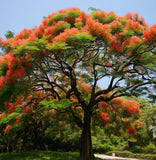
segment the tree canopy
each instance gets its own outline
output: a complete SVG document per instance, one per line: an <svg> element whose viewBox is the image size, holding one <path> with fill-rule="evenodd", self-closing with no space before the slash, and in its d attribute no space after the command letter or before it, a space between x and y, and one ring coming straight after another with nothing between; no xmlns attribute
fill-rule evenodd
<svg viewBox="0 0 156 160"><path fill-rule="evenodd" d="M146 84L154 84L155 80L154 78L156 55L155 57L156 26L154 25L150 27L146 24L145 20L137 14L128 14L122 17L117 15L113 12L107 13L104 11L100 11L92 12L90 15L77 8L72 8L53 13L43 20L42 24L38 27L31 29L25 29L15 36L7 39L1 39L1 45L5 50L4 56L1 57L1 75L0 82L1 94L8 88L10 84L15 84L22 77L28 76L35 81L35 77L41 81L44 81L48 84L53 86L54 90L63 86L61 76L68 77L72 75L76 80L80 80L81 77L95 87L100 79L107 77L111 78L108 88L102 90L103 93L107 93L113 90L112 97L121 96L121 94L134 94L141 91L145 92L145 89L150 89L143 86ZM47 77L40 74L41 70L47 73ZM41 88L45 88L42 82ZM64 92L68 95L67 91L64 89ZM49 77L53 76L53 80ZM63 87L65 88L69 88L69 86Z"/></svg>

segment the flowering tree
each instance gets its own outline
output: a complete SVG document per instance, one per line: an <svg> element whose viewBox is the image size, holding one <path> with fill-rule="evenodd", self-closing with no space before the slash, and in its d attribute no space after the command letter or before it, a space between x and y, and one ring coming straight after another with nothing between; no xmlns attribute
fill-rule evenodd
<svg viewBox="0 0 156 160"><path fill-rule="evenodd" d="M41 25L32 29L25 29L18 34L11 38L5 39L1 38L0 43L5 53L0 59L0 100L5 102L9 98L13 99L24 91L28 94L32 91L43 91L46 96L47 100L55 99L56 100L48 103L54 106L60 107L66 104L64 108L71 108L72 105L71 100L75 100L74 109L81 107L83 111L83 119L78 118L73 110L70 109L76 124L82 131L82 147L84 160L92 159L91 136L91 118L94 112L98 109L101 102L109 103L117 97L125 96L136 95L150 91L154 95L152 88L156 85L155 72L155 67L156 57L155 53L156 43L156 25L149 27L145 22L144 18L136 14L128 14L122 17L117 15L113 12L107 13L104 11L98 11L88 14L76 7L71 9L61 10L57 13L53 13L44 19ZM106 79L110 81L106 88L99 89L98 83L101 79L104 84ZM85 88L87 94L83 93ZM107 118L104 114L100 116ZM84 85L83 89L79 84ZM133 108L130 112L135 112ZM41 105L47 105L42 102ZM57 105L60 101L61 105Z"/></svg>
<svg viewBox="0 0 156 160"><path fill-rule="evenodd" d="M0 114L0 126L7 126L4 130L4 134L7 140L7 151L10 151L11 148L15 150L14 146L16 146L16 150L25 151L29 149L36 149L44 146L47 150L48 144L47 146L45 140L49 136L54 138L59 136L62 141L67 134L69 137L69 132L74 131L76 135L79 135L79 128L75 124L73 118L83 121L84 116L84 112L82 108L74 97L71 98L71 102L64 99L59 102L53 99L51 100L47 100L44 95L43 91L39 91L34 93L27 97L22 94L19 98L18 96L14 103L10 102L5 102L5 107L8 108L6 113ZM115 98L108 103L104 102L103 101L99 103L98 110L95 110L92 114L92 129L95 135L96 133L96 129L100 126L104 131L108 135L122 135L126 133L131 137L136 137L138 132L142 127L142 123L140 119L139 121L141 111L140 109L140 105L138 102L131 100L124 100L120 98ZM91 88L86 84L78 85L83 91L85 98L88 93ZM14 142L14 137L17 140ZM17 144L19 145L14 145L15 142ZM103 96L109 96L108 94ZM68 148L62 148L63 150Z"/></svg>

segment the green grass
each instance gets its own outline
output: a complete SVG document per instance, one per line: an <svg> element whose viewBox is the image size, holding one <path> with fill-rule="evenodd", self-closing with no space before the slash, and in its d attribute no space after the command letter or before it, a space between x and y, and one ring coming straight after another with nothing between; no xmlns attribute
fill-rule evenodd
<svg viewBox="0 0 156 160"><path fill-rule="evenodd" d="M120 157L131 158L135 158L141 160L156 160L156 154L150 154L138 153L134 153L127 151L112 151L105 153L108 155L112 155L112 152L115 152L115 155Z"/></svg>
<svg viewBox="0 0 156 160"><path fill-rule="evenodd" d="M33 151L35 152L31 152L17 153L1 153L0 156L0 160L78 160L79 154L75 152L76 153L70 152L59 152L43 151Z"/></svg>
<svg viewBox="0 0 156 160"><path fill-rule="evenodd" d="M79 160L79 153L77 152L60 152L44 151L34 151L32 152L16 153L0 153L0 160ZM98 160L100 159L95 159Z"/></svg>

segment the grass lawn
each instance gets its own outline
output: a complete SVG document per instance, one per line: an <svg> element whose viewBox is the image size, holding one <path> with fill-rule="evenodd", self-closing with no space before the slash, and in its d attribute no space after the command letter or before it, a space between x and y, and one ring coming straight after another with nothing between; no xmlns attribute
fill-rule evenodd
<svg viewBox="0 0 156 160"><path fill-rule="evenodd" d="M32 152L16 153L0 153L0 160L79 160L79 153L77 152L60 152L44 151L34 151ZM95 159L98 160L100 159Z"/></svg>

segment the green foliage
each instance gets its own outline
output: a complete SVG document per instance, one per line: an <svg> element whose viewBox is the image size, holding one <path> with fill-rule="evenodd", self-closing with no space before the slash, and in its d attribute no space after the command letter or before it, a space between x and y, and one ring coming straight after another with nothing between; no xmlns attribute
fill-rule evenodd
<svg viewBox="0 0 156 160"><path fill-rule="evenodd" d="M33 58L36 58L34 57L36 54L36 56L38 55L38 51L41 50L45 49L45 47L47 43L47 38L46 36L40 39L36 39L36 41L28 43L25 45L21 47L22 46L18 47L15 47L14 50L15 53L14 54L22 56L20 55L22 55L26 56L29 50L30 51L31 51L35 54L33 54Z"/></svg>
<svg viewBox="0 0 156 160"><path fill-rule="evenodd" d="M3 87L3 88L0 92L0 100L2 104L10 99L11 100L15 101L15 100L17 97L18 96L22 93L26 91L28 91L28 89L29 85L25 83L25 81L21 79L17 85L17 83L10 85L5 85L5 87Z"/></svg>
<svg viewBox="0 0 156 160"><path fill-rule="evenodd" d="M107 24L113 21L114 19L115 21L115 17L116 18L114 14L109 15L111 16L106 16L108 17L104 19L104 24Z"/></svg>
<svg viewBox="0 0 156 160"><path fill-rule="evenodd" d="M14 37L15 33L9 30L5 35L6 38L8 39Z"/></svg>
<svg viewBox="0 0 156 160"><path fill-rule="evenodd" d="M57 35L61 32L66 29L68 29L72 26L69 24L70 23L66 24L60 26L56 28L56 35Z"/></svg>
<svg viewBox="0 0 156 160"><path fill-rule="evenodd" d="M109 151L118 150L118 151L121 150L121 151L125 148L127 147L127 140L122 137L114 136L109 136L111 137L105 136L105 135L104 131L102 135L98 130L98 136L92 136L93 150L97 153L101 153L101 154L105 153Z"/></svg>
<svg viewBox="0 0 156 160"><path fill-rule="evenodd" d="M10 124L15 122L17 118L21 116L22 115L18 113L14 113L14 112L10 114L9 115L4 117L0 120L0 124Z"/></svg>
<svg viewBox="0 0 156 160"><path fill-rule="evenodd" d="M102 9L98 9L93 7L89 7L88 10L91 11L95 12L96 11L100 11Z"/></svg>
<svg viewBox="0 0 156 160"><path fill-rule="evenodd" d="M8 65L6 63L2 63L0 67L0 76L5 76L8 69Z"/></svg>
<svg viewBox="0 0 156 160"><path fill-rule="evenodd" d="M68 99L63 99L59 102L58 100L54 99L55 100L46 101L42 101L39 103L47 108L48 107L49 108L50 107L52 109L65 109L69 108L73 105L73 101L72 101Z"/></svg>
<svg viewBox="0 0 156 160"><path fill-rule="evenodd" d="M136 146L138 145L134 146L129 150L133 153L140 153L141 151L141 150L140 146Z"/></svg>
<svg viewBox="0 0 156 160"><path fill-rule="evenodd" d="M104 141L101 139L96 137L92 137L93 148L94 152L99 153L106 153L106 152L114 150L115 147L114 147L109 139L108 139Z"/></svg>
<svg viewBox="0 0 156 160"><path fill-rule="evenodd" d="M143 147L142 152L146 154L156 154L156 146L155 145L151 143L152 144L146 145L148 146Z"/></svg>
<svg viewBox="0 0 156 160"><path fill-rule="evenodd" d="M35 52L35 51L39 51L39 48L36 46L31 46L27 45L29 46L25 46L23 49Z"/></svg>
<svg viewBox="0 0 156 160"><path fill-rule="evenodd" d="M93 78L87 74L83 73L81 73L81 75L84 80L87 84L91 84L93 82Z"/></svg>
<svg viewBox="0 0 156 160"><path fill-rule="evenodd" d="M53 17L54 21L64 21L68 16L68 15L64 13L59 13L61 14L58 14Z"/></svg>
<svg viewBox="0 0 156 160"><path fill-rule="evenodd" d="M143 55L143 59L142 63L145 64L147 64L148 67L151 68L155 65L156 61L156 55L151 55L151 53L149 52L145 52ZM155 52L154 50L153 52ZM154 69L154 68L153 67L153 69Z"/></svg>
<svg viewBox="0 0 156 160"><path fill-rule="evenodd" d="M111 23L114 19L115 21L116 16L113 14L110 15L105 18L104 18L100 15L96 14L96 12L92 12L92 15L94 19L98 19L99 22L105 24Z"/></svg>
<svg viewBox="0 0 156 160"><path fill-rule="evenodd" d="M76 11L72 11L70 10L66 13L60 13L56 15L50 19L48 25L52 25L53 21L57 22L60 21L65 21L70 17L72 17L72 21L73 20L78 17L80 16L81 12Z"/></svg>
<svg viewBox="0 0 156 160"><path fill-rule="evenodd" d="M95 37L93 37L87 33L78 33L80 34L73 35L68 38L67 39L67 43L70 45L74 45L72 44L76 45L74 44L82 46L83 45L89 45L87 44L92 45L94 44L89 42L92 41L96 40L95 39Z"/></svg>
<svg viewBox="0 0 156 160"><path fill-rule="evenodd" d="M123 19L119 21L124 25L126 24L127 20L128 19Z"/></svg>
<svg viewBox="0 0 156 160"><path fill-rule="evenodd" d="M64 49L69 49L73 47L67 45L67 43L63 42L58 42L60 43L57 42L55 43L51 44L53 45L48 45L47 44L46 49L51 50L57 50L59 49L64 50L62 49L66 50Z"/></svg>
<svg viewBox="0 0 156 160"><path fill-rule="evenodd" d="M82 22L79 22L75 23L76 28L78 28L80 30L82 27L83 23Z"/></svg>
<svg viewBox="0 0 156 160"><path fill-rule="evenodd" d="M66 124L64 127L60 128L61 123L59 122L56 126L57 120L56 121L50 120L51 124L50 122L49 128L45 131L46 137L47 138L48 138L50 143L56 143L55 145L51 144L49 144L49 148L52 148L54 150L62 149L64 151L75 151L79 150L79 146L80 146L79 142L79 138L81 133L80 131L73 131L73 130L70 125ZM63 125L63 122L62 123Z"/></svg>
<svg viewBox="0 0 156 160"><path fill-rule="evenodd" d="M112 29L111 33L114 34L119 33L117 32L122 32L123 30L123 26L121 25L116 28L112 28Z"/></svg>
<svg viewBox="0 0 156 160"><path fill-rule="evenodd" d="M68 16L68 17L72 17L74 19L80 16L81 14L81 12L79 11L72 11L70 10L67 12Z"/></svg>
<svg viewBox="0 0 156 160"><path fill-rule="evenodd" d="M92 12L92 15L94 19L98 19L99 22L104 23L104 19L105 18L101 17L101 15L98 15L94 12Z"/></svg>

